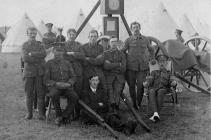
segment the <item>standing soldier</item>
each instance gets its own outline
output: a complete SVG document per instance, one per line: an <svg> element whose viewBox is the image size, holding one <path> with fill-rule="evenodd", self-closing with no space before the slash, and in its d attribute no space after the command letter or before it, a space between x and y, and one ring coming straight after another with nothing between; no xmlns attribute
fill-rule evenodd
<svg viewBox="0 0 211 140"><path fill-rule="evenodd" d="M89 42L84 45L83 44L83 49L85 56L83 63L84 69L84 85L85 89L88 85L86 84L89 83L88 80L88 78L94 74L97 74L100 78L102 84L105 89L107 90L104 74L102 69L103 61L103 46L99 45L97 42L98 36L98 32L95 30L91 30L89 34Z"/></svg>
<svg viewBox="0 0 211 140"><path fill-rule="evenodd" d="M49 94L56 112L56 118L55 122L58 126L59 125L67 120L69 120L70 114L73 112L75 104L77 103L78 97L73 88L73 86L77 77L75 74L74 70L72 69L72 65L66 60L63 57L64 51L65 51L63 46L61 46L62 44L55 43L56 46L53 49L54 57L55 55L54 59L50 60L46 63L46 66L44 80L45 85L49 88ZM62 112L60 105L60 96L62 95L66 97L68 101L67 102L68 104L65 110Z"/></svg>
<svg viewBox="0 0 211 140"><path fill-rule="evenodd" d="M183 40L182 33L183 31L179 29L177 29L176 28L175 33L177 39L175 40L181 41L179 42L184 43L184 38Z"/></svg>
<svg viewBox="0 0 211 140"><path fill-rule="evenodd" d="M34 91L36 91L38 100L37 103L38 103L39 119L43 120L44 118L45 120L44 98L45 98L44 91L43 82L44 66L45 62L44 58L46 57L46 53L44 48L39 41L36 41L37 29L33 27L31 27L27 29L27 31L28 41L23 44L22 51L22 56L24 63L24 80L26 96L27 115L24 117L27 119L32 119L33 115L33 97Z"/></svg>
<svg viewBox="0 0 211 140"><path fill-rule="evenodd" d="M65 59L69 61L72 65L75 72L77 76L77 79L75 85L75 90L79 96L80 96L82 88L83 82L83 71L81 63L81 60L84 59L84 53L81 44L79 42L75 41L76 37L76 30L74 29L69 29L67 33L68 40L67 41L65 44L65 50L66 52L64 56L65 56Z"/></svg>
<svg viewBox="0 0 211 140"><path fill-rule="evenodd" d="M65 38L62 34L63 28L58 28L59 35L56 37L56 42L65 42L66 39Z"/></svg>
<svg viewBox="0 0 211 140"><path fill-rule="evenodd" d="M119 106L120 99L120 95L123 90L125 83L125 77L124 73L126 70L126 61L125 54L117 48L117 37L116 39L115 37L110 39L110 50L106 51L104 54L104 64L105 74L108 90L110 104L113 111L118 110Z"/></svg>
<svg viewBox="0 0 211 140"><path fill-rule="evenodd" d="M44 34L43 38L43 42L45 46L45 49L51 48L53 43L56 42L56 34L52 32L52 28L53 24L51 23L47 23L46 25L47 31L48 32Z"/></svg>
<svg viewBox="0 0 211 140"><path fill-rule="evenodd" d="M146 36L141 35L140 30L141 28L139 23L137 22L133 22L130 27L132 32L132 36L128 38L125 42L125 47L124 45L123 50L127 55L127 70L126 75L127 75L126 79L129 86L130 95L132 99L134 108L139 109L138 105L139 106L141 105L144 89L143 84L142 84L147 74L148 68L148 63L150 59L154 58L154 54L153 49L150 45L150 43ZM137 93L136 90L136 85L137 87ZM138 100L138 104L137 102Z"/></svg>

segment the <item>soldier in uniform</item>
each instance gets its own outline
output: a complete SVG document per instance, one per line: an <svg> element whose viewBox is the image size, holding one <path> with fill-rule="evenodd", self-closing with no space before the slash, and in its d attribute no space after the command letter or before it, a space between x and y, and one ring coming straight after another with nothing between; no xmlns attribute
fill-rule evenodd
<svg viewBox="0 0 211 140"><path fill-rule="evenodd" d="M146 37L139 33L141 28L139 23L137 22L133 22L130 27L132 32L132 36L128 38L125 42L125 44L122 50L126 53L127 57L127 64L126 79L129 86L130 95L132 99L134 108L138 109L141 104L144 90L143 85L148 69L148 64L149 60L154 58L154 53L149 41ZM136 91L136 87L134 86L137 86L137 93ZM137 102L138 100L138 104Z"/></svg>
<svg viewBox="0 0 211 140"><path fill-rule="evenodd" d="M59 33L56 38L56 42L65 42L66 39L65 38L62 34L63 28L58 28L58 31Z"/></svg>
<svg viewBox="0 0 211 140"><path fill-rule="evenodd" d="M104 52L104 65L106 81L108 90L109 100L111 107L112 110L114 111L119 109L120 95L123 90L125 83L125 77L124 73L126 70L126 58L124 53L118 49L117 43L118 39L115 37L114 37L110 39L110 50Z"/></svg>
<svg viewBox="0 0 211 140"><path fill-rule="evenodd" d="M72 65L76 75L77 75L77 79L75 85L75 90L79 96L80 96L82 88L83 88L83 74L82 63L81 65L83 58L84 60L84 53L81 44L79 42L75 41L76 35L76 30L74 29L70 29L67 31L67 35L68 39L66 43L65 44L65 56L64 54L65 59L69 61Z"/></svg>
<svg viewBox="0 0 211 140"><path fill-rule="evenodd" d="M104 74L102 69L103 65L102 67L104 61L103 60L103 46L99 45L97 42L98 36L98 32L95 30L91 30L89 34L89 42L83 45L82 48L84 52L85 56L83 63L84 75L84 87L88 88L87 82L88 84L88 78L94 74L98 74L98 75L100 78L102 84L105 89L107 90Z"/></svg>
<svg viewBox="0 0 211 140"><path fill-rule="evenodd" d="M109 107L108 101L108 97L105 90L100 82L99 77L96 75L94 75L89 78L89 88L88 86L85 90L84 88L83 96L82 100L92 109L105 119L106 124L107 123L117 131L123 132L127 134L131 134L135 132L135 127L136 129L137 123L136 122L132 120L124 121L123 116L123 114L120 115L119 113L115 112L109 112L108 105ZM90 113L82 109L82 117L85 119L86 123L97 123L96 118L95 118L89 114Z"/></svg>
<svg viewBox="0 0 211 140"><path fill-rule="evenodd" d="M48 87L49 91L49 95L51 99L56 112L56 117L55 124L59 125L64 122L67 121L73 111L76 104L78 100L78 97L73 88L75 82L77 77L73 69L71 64L66 60L65 60L63 56L64 52L64 47L60 44L56 43L55 45L56 45L53 49L54 54L55 58L51 60L49 60L46 64L44 79L44 84ZM68 104L66 108L63 112L61 111L60 102L60 97L61 95L67 98L67 104Z"/></svg>
<svg viewBox="0 0 211 140"><path fill-rule="evenodd" d="M181 29L177 29L175 30L176 40L177 40L181 42L182 43L184 43L184 38L183 40L182 33L183 31Z"/></svg>
<svg viewBox="0 0 211 140"><path fill-rule="evenodd" d="M39 115L39 119L43 120L45 117L44 101L45 95L43 83L44 68L45 62L44 58L46 57L46 53L44 48L39 41L36 41L37 29L33 27L31 27L27 29L27 31L28 41L25 42L22 47L22 58L24 62L24 81L26 96L27 115L24 117L27 119L32 119L33 115L33 97L34 91L36 91L38 100L37 100Z"/></svg>
<svg viewBox="0 0 211 140"><path fill-rule="evenodd" d="M52 28L53 24L51 23L47 23L46 25L47 31L48 32L43 35L43 41L42 42L44 43L45 47L45 49L51 48L53 43L57 42L56 41L56 34L52 32Z"/></svg>
<svg viewBox="0 0 211 140"><path fill-rule="evenodd" d="M159 70L152 71L150 75L151 76L147 76L146 80L143 84L145 88L146 86L149 90L149 98L151 107L153 112L153 116L149 119L154 122L155 122L159 120L160 118L159 114L162 106L164 97L168 92L170 87L173 86L175 87L176 85L176 81L174 81L174 77L172 76L171 72L166 69L168 57L164 55L159 55L157 57L159 68Z"/></svg>

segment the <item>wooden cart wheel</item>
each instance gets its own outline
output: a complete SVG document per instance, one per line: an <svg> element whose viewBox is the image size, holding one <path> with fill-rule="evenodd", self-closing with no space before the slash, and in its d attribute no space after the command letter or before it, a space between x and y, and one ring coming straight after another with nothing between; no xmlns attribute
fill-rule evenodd
<svg viewBox="0 0 211 140"><path fill-rule="evenodd" d="M196 66L189 68L181 73L183 77L194 84L199 86L204 89L209 90L210 88L210 75L207 73L202 71ZM183 44L188 47L192 49L197 54L197 52L202 52L200 51L209 52L211 53L211 40L205 37L199 36L195 36L190 38ZM187 89L192 92L202 92L200 91L188 84L182 81L183 86ZM195 56L197 57L197 55Z"/></svg>
<svg viewBox="0 0 211 140"><path fill-rule="evenodd" d="M167 56L168 56L167 52L162 43L163 42L161 42L157 39L153 37L149 36L147 37L154 49L155 55L155 57L159 55L159 54L163 54Z"/></svg>
<svg viewBox="0 0 211 140"><path fill-rule="evenodd" d="M195 51L202 51L211 52L211 40L208 38L201 36L193 36L195 37L191 37L185 41L184 45L185 43L185 47L186 46L190 48Z"/></svg>

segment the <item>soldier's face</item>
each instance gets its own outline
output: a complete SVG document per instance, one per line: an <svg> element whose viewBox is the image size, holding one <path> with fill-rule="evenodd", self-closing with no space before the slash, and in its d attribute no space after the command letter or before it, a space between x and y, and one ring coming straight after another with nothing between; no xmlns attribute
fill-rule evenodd
<svg viewBox="0 0 211 140"><path fill-rule="evenodd" d="M76 33L74 32L70 32L67 34L68 40L73 41L74 41L76 37Z"/></svg>
<svg viewBox="0 0 211 140"><path fill-rule="evenodd" d="M29 39L35 40L36 39L37 31L35 30L28 30L27 33L27 37L28 35Z"/></svg>
<svg viewBox="0 0 211 140"><path fill-rule="evenodd" d="M47 27L47 31L50 32L52 31L52 27Z"/></svg>
<svg viewBox="0 0 211 140"><path fill-rule="evenodd" d="M98 76L94 76L96 77L92 77L89 81L90 82L90 86L95 89L97 89L97 87L100 81Z"/></svg>
<svg viewBox="0 0 211 140"><path fill-rule="evenodd" d="M167 61L165 60L159 60L158 64L159 64L160 69L162 69L166 68L167 65Z"/></svg>
<svg viewBox="0 0 211 140"><path fill-rule="evenodd" d="M117 38L112 38L111 40L110 38L110 43L111 49L116 49L117 47Z"/></svg>
<svg viewBox="0 0 211 140"><path fill-rule="evenodd" d="M134 34L135 35L140 33L140 28L139 24L133 24L131 28L132 34Z"/></svg>
<svg viewBox="0 0 211 140"><path fill-rule="evenodd" d="M89 42L92 44L96 43L98 38L98 36L96 32L92 32L94 33L90 33L89 36Z"/></svg>

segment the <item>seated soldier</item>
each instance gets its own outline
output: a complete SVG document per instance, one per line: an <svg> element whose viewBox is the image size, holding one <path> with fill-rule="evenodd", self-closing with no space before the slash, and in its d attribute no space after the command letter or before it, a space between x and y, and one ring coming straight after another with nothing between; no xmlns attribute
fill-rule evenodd
<svg viewBox="0 0 211 140"><path fill-rule="evenodd" d="M123 132L127 134L131 134L134 133L137 123L131 120L126 122L122 120L122 115L116 114L118 113L109 112L108 105L108 97L99 80L99 76L91 76L89 79L89 88L84 90L83 95L83 101L91 108L101 116L105 119L106 123L107 123L116 130L119 131ZM96 123L96 119L87 112L83 110L82 111L82 117L86 119L87 122L92 123Z"/></svg>
<svg viewBox="0 0 211 140"><path fill-rule="evenodd" d="M77 95L73 89L73 86L77 77L76 76L71 65L68 61L63 58L64 50L64 49L61 45L63 44L56 43L56 45L53 50L53 51L55 58L47 62L45 71L44 80L45 85L49 88L49 95L51 99L56 112L56 118L55 122L58 126L59 125L63 122L69 120L68 118L73 111L76 104L78 100L78 96ZM67 102L68 104L66 108L63 112L61 111L60 102L60 97L61 95L67 98Z"/></svg>
<svg viewBox="0 0 211 140"><path fill-rule="evenodd" d="M148 87L149 91L149 101L153 112L153 116L149 119L154 122L161 120L160 119L159 113L160 113L163 102L164 96L169 92L170 86L176 86L176 81L173 80L173 75L172 77L171 72L166 69L168 57L164 55L159 55L157 58L158 63L159 67L159 70L152 71L150 75L146 77L146 81L143 83L144 87Z"/></svg>

